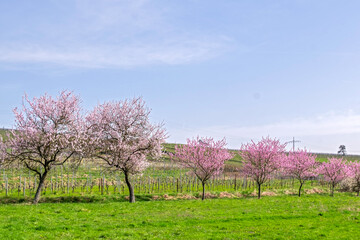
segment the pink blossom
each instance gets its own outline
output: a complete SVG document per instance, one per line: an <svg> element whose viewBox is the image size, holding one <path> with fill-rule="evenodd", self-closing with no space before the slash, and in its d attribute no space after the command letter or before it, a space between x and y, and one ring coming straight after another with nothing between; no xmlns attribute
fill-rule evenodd
<svg viewBox="0 0 360 240"><path fill-rule="evenodd" d="M330 183L331 189L330 195L333 196L335 187L336 185L346 178L350 176L351 173L346 161L342 158L336 158L332 157L334 158L328 158L328 162L323 162L317 169L318 174L324 175L323 176L325 180L326 181Z"/></svg>
<svg viewBox="0 0 360 240"><path fill-rule="evenodd" d="M205 185L208 180L213 176L221 173L223 169L225 161L230 159L234 156L226 149L225 150L226 142L225 138L219 141L214 141L213 138L202 138L198 137L195 139L187 139L187 144L183 145L175 145L175 154L171 155L172 159L173 159L185 167L190 169L196 175L198 179L202 182L203 188L202 201L205 197Z"/></svg>
<svg viewBox="0 0 360 240"><path fill-rule="evenodd" d="M132 186L129 179L129 175L139 173L143 171L148 166L147 157L157 158L161 155L162 145L167 136L162 124L151 124L149 118L150 110L146 108L145 103L142 98L133 98L135 99L116 102L110 102L98 105L94 109L86 118L88 127L88 134L92 140L89 146L91 146L93 155L103 160L110 166L122 171L125 176L125 180L128 186L130 194L129 202L135 202L135 199Z"/></svg>
<svg viewBox="0 0 360 240"><path fill-rule="evenodd" d="M281 144L278 140L267 137L258 142L250 141L252 142L242 145L241 149L239 153L243 160L242 173L256 181L258 188L258 198L262 197L261 196L261 185L271 178L273 173L281 167L281 163L282 159L285 149L285 144Z"/></svg>
<svg viewBox="0 0 360 240"><path fill-rule="evenodd" d="M19 162L38 175L40 181L34 199L34 203L38 202L40 197L40 193L47 175L50 170L55 166L64 164L67 161L76 153L82 153L82 147L86 144L81 139L84 135L82 126L79 103L80 99L71 92L64 91L55 99L46 94L38 98L28 99L26 94L23 100L23 106L22 110L14 109L15 119L15 129L9 133L4 147L11 150L6 155L5 159L8 164L15 162Z"/></svg>
<svg viewBox="0 0 360 240"><path fill-rule="evenodd" d="M354 180L356 190L357 194L357 196L359 196L360 188L360 162L356 161L357 162L353 162L349 163L349 171L351 178L355 179Z"/></svg>
<svg viewBox="0 0 360 240"><path fill-rule="evenodd" d="M314 177L316 176L315 169L317 165L316 159L316 155L313 155L309 153L305 150L300 150L293 152L289 152L289 154L288 155L283 157L282 162L282 168L285 174L286 174L295 178L299 180L300 184L298 195L300 197L301 193L301 189L305 181L309 178Z"/></svg>

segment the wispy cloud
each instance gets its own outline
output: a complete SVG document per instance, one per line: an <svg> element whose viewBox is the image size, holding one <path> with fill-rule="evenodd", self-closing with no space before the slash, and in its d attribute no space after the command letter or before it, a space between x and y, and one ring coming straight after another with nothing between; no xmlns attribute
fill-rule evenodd
<svg viewBox="0 0 360 240"><path fill-rule="evenodd" d="M121 46L112 45L91 45L78 47L74 46L58 47L46 47L38 45L20 45L14 44L10 47L0 47L0 61L10 63L39 63L58 64L71 67L98 68L115 68L120 67L125 68L148 65L169 64L167 65L185 64L209 59L218 55L227 47L220 42L211 42L190 41L186 42L177 42L165 44L145 44Z"/></svg>
<svg viewBox="0 0 360 240"><path fill-rule="evenodd" d="M168 22L167 9L144 0L125 0L121 1L111 0L98 1L84 0L65 1L64 5L71 10L68 18L61 19L57 22L50 22L46 24L34 23L37 32L42 37L20 37L14 40L0 39L0 62L8 64L26 63L35 64L52 64L70 67L93 68L128 68L140 66L166 64L166 65L185 64L206 60L215 57L229 49L231 41L228 37L220 35L211 35L199 33L192 33L191 30L184 32L176 25ZM29 33L34 29L28 29ZM53 2L59 4L58 0Z"/></svg>

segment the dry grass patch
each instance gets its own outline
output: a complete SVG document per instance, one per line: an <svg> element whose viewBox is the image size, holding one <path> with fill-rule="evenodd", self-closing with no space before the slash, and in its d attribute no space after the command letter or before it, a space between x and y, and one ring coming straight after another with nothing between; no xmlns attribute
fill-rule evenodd
<svg viewBox="0 0 360 240"><path fill-rule="evenodd" d="M311 189L306 189L305 192L307 194L313 194L324 193L324 190L318 188L315 188Z"/></svg>

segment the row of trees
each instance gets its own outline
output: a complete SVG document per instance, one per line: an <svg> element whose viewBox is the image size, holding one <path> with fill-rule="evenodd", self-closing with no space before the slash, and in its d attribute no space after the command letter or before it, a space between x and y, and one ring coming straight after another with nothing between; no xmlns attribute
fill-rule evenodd
<svg viewBox="0 0 360 240"><path fill-rule="evenodd" d="M140 98L129 100L100 104L87 114L82 113L79 97L68 91L64 91L55 99L46 94L39 98L28 99L25 94L22 110L15 109L15 129L8 133L6 141L0 140L0 145L2 165L9 166L17 166L22 165L37 174L39 181L33 203L38 203L43 186L49 172L56 166L62 165L70 161L76 164L86 157L95 157L103 160L108 166L123 172L130 194L129 202L135 201L133 188L129 179L129 175L143 171L147 165L146 157L158 158L161 154L161 145L167 137L163 124L152 124L149 120L150 110L145 106L145 102Z"/></svg>
<svg viewBox="0 0 360 240"><path fill-rule="evenodd" d="M252 141L242 146L238 154L242 157L243 162L240 171L243 175L251 178L257 183L258 195L259 199L261 196L261 186L274 176L291 177L297 179L299 182L298 196L301 197L301 190L304 184L307 180L316 178L317 176L322 175L325 181L329 182L331 187L331 191L330 195L333 196L334 190L337 185L346 178L353 178L359 196L360 184L360 162L348 162L342 158L329 158L327 162L321 163L316 161L316 156L307 152L306 150L301 150L285 153L285 144L281 144L278 140L267 137L257 142ZM202 199L204 199L204 190L206 181L212 176L221 172L225 161L233 157L233 155L225 149L225 140L215 141L211 138L206 138L200 139L198 138L193 140L188 140L187 144L182 146L180 145L175 148L175 152L172 156L186 167L190 168L203 184L203 195Z"/></svg>
<svg viewBox="0 0 360 240"><path fill-rule="evenodd" d="M12 166L21 164L38 175L39 181L33 203L37 203L48 174L54 167L71 161L75 164L89 157L100 159L108 166L123 172L126 184L129 190L129 202L135 202L134 192L130 179L131 174L141 173L148 165L147 159L160 157L163 143L168 136L162 124L152 124L149 120L150 111L140 97L129 100L100 104L87 114L82 113L79 97L68 91L64 91L55 99L46 94L39 98L28 99L25 94L22 110L15 109L15 129L8 134L6 141L0 140L0 156L2 160L2 165ZM300 183L299 194L305 181L322 174L325 179L331 183L331 196L336 185L346 177L352 177L356 180L359 194L360 178L360 163L348 163L342 159L330 158L328 162L320 164L315 161L316 156L309 154L305 149L285 154L285 145L274 139L267 137L258 142L252 141L242 146L239 152L243 160L241 173L255 180L258 188L258 197L261 197L261 186L273 176L280 173L298 179ZM188 139L186 145L177 145L171 157L176 161L192 171L202 183L203 189L202 199L205 199L205 184L213 176L219 174L223 171L225 161L230 159L235 155L226 149L226 140L215 141L211 138L199 138L193 139Z"/></svg>

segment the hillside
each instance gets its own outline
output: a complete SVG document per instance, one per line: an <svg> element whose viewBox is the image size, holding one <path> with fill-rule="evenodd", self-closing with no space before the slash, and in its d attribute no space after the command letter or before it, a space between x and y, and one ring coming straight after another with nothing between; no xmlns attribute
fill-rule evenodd
<svg viewBox="0 0 360 240"><path fill-rule="evenodd" d="M1 127L0 132L0 136L4 139L6 139L6 133L10 130L6 129L2 129Z"/></svg>
<svg viewBox="0 0 360 240"><path fill-rule="evenodd" d="M175 145L177 144L171 143L165 143L164 145L163 143L165 155L163 155L162 160L166 161L170 161L170 159L167 153L173 153L175 150ZM237 167L241 162L241 157L238 155L236 150L229 150L235 154L234 158L228 161L226 165L231 166ZM317 160L321 162L325 161L330 157L341 157L341 155L329 153L316 153L317 157ZM355 160L360 161L360 155L346 155L345 158L351 161ZM4 140L5 138L6 140L6 133L10 130L8 129L0 129L0 136L2 136Z"/></svg>

